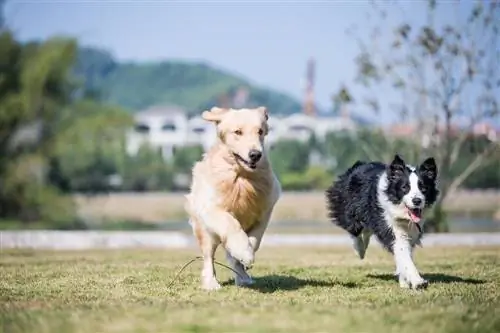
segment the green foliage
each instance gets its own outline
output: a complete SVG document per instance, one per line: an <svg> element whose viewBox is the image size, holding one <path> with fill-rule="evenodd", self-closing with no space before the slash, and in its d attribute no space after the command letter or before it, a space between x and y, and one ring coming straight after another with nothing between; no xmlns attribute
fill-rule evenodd
<svg viewBox="0 0 500 333"><path fill-rule="evenodd" d="M270 157L272 164L278 175L288 172L300 173L307 169L309 162L309 149L307 144L294 140L283 140L277 142L271 150Z"/></svg>
<svg viewBox="0 0 500 333"><path fill-rule="evenodd" d="M283 173L281 176L281 184L283 189L293 191L303 190L307 190L324 189L328 187L333 179L331 173L321 167L315 166L310 167L302 173L296 172Z"/></svg>
<svg viewBox="0 0 500 333"><path fill-rule="evenodd" d="M500 189L500 146L494 156L485 162L480 171L473 173L465 179L462 185L465 188L488 189ZM490 146L490 141L483 136L466 139L460 149L459 156L450 171L450 178L454 179L461 176L465 170L469 167L472 161L485 152Z"/></svg>
<svg viewBox="0 0 500 333"><path fill-rule="evenodd" d="M4 165L4 172L2 176L2 185L0 188L0 195L2 208L0 218L14 218L29 222L38 221L48 221L57 223L61 223L74 220L74 216L73 203L69 198L62 196L56 188L46 185L43 178L43 171L44 159L38 155L32 154L26 154Z"/></svg>
<svg viewBox="0 0 500 333"><path fill-rule="evenodd" d="M59 135L53 156L56 163L52 180L68 191L89 192L102 192L110 189L109 176L120 173L120 167L125 163L124 136L126 130L131 126L132 122L130 115L118 108L84 100L78 102L71 107L66 118L61 121L58 131Z"/></svg>
<svg viewBox="0 0 500 333"><path fill-rule="evenodd" d="M63 223L74 220L74 211L71 200L61 195L58 189L47 183L46 173L49 166L48 157L57 139L57 125L63 114L64 107L69 103L74 86L68 75L75 55L76 45L72 40L54 38L42 43L31 43L24 45L18 43L9 31L0 32L0 218L20 219L27 222L42 220L52 221L56 223Z"/></svg>
<svg viewBox="0 0 500 333"><path fill-rule="evenodd" d="M173 161L173 167L175 172L182 173L190 173L191 170L195 162L201 160L203 153L203 147L200 145L193 146L189 146L183 147L176 149L175 154Z"/></svg>
<svg viewBox="0 0 500 333"><path fill-rule="evenodd" d="M240 87L248 88L249 94L248 106L265 105L276 114L288 114L300 111L302 107L298 101L282 93L268 89L256 87L243 79L204 64L176 62L171 61L144 64L128 63L117 63L109 53L101 50L90 48L82 48L79 53L78 61L75 67L75 73L85 82L87 91L100 91L103 101L118 105L134 112L153 105L162 104L178 105L184 108L190 113L198 114L202 110L220 103L221 99L233 96Z"/></svg>
<svg viewBox="0 0 500 333"><path fill-rule="evenodd" d="M409 140L395 139L387 137L384 133L376 130L370 130L362 129L354 133L335 132L327 134L324 144L325 155L334 158L336 162L332 171L335 173L342 173L359 160L364 161L378 160L388 162L393 158L396 153L400 154L410 163L418 163L418 157L416 153L418 150L418 145L414 142Z"/></svg>
<svg viewBox="0 0 500 333"><path fill-rule="evenodd" d="M341 174L359 160L364 161L379 160L387 163L397 154L402 155L408 163L418 165L426 156L417 142L410 140L390 138L381 131L362 129L354 133L344 132L333 132L328 134L323 141L313 137L306 143L290 140L277 142L271 151L271 161L284 190L322 190L328 186L333 179L333 175ZM455 164L448 177L454 178L462 174L476 156L489 146L489 142L483 138L473 139L466 140ZM483 167L482 172L472 174L462 186L466 188L500 188L499 158ZM333 159L333 165L317 166L313 167L308 164L309 155L313 150L321 153L323 159ZM441 212L439 217L446 217L445 213Z"/></svg>
<svg viewBox="0 0 500 333"><path fill-rule="evenodd" d="M122 189L126 191L148 191L171 190L174 184L173 179L174 174L171 166L166 163L159 152L153 148L145 145L139 149L137 156L127 156L122 173L123 175L123 185Z"/></svg>

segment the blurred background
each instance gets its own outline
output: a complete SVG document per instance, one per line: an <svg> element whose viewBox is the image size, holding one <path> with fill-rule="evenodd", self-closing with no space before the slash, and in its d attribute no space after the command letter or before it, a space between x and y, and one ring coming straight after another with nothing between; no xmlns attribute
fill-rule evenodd
<svg viewBox="0 0 500 333"><path fill-rule="evenodd" d="M428 230L436 232L477 232L500 231L500 123L499 119L500 79L500 4L496 1L313 2L309 3L124 1L0 1L0 229L111 230L173 230L190 233L183 205L193 165L215 141L214 127L200 118L201 112L214 106L241 108L265 105L271 114L268 141L272 162L285 191L273 214L270 233L335 233L339 231L327 222L323 192L333 179L357 160L375 159L389 162L397 152L409 163L416 164L428 156L435 156L439 165L442 196L429 217Z"/></svg>

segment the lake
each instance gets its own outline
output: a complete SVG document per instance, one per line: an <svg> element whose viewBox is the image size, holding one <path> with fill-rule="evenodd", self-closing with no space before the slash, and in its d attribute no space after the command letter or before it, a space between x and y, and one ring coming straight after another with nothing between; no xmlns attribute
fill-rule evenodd
<svg viewBox="0 0 500 333"><path fill-rule="evenodd" d="M338 233L343 232L339 228L325 222L311 221L276 221L269 224L268 232L275 233ZM496 221L491 217L476 217L464 216L462 217L454 217L450 219L450 232L458 233L481 232L500 232L500 221ZM173 221L158 224L158 229L168 231L176 231L191 232L189 224L185 221Z"/></svg>

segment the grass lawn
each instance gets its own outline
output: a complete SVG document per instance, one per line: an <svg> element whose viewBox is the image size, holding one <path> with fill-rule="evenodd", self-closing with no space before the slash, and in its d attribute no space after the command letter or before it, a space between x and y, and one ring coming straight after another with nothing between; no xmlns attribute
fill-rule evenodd
<svg viewBox="0 0 500 333"><path fill-rule="evenodd" d="M394 269L391 256L372 246L364 262L357 259L349 248L315 248L263 248L258 255L256 265L251 271L256 281L252 288L238 288L232 285L231 272L218 267L218 277L225 287L217 292L208 293L198 288L201 262L196 262L185 270L169 290L167 286L180 267L198 253L195 249L178 251L162 250L146 250L67 252L3 251L0 254L0 331L12 333L21 332L53 333L76 332L333 332L440 332L500 332L500 248L419 248L416 254L417 265L431 284L426 291L401 290L392 275ZM218 260L223 261L222 251L218 252Z"/></svg>

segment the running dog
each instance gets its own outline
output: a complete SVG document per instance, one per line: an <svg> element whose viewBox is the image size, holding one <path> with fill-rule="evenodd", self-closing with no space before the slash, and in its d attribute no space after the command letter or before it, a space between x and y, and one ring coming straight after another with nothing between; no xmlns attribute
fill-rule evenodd
<svg viewBox="0 0 500 333"><path fill-rule="evenodd" d="M420 166L416 167L406 164L399 155L395 155L394 159L389 165L379 162L357 162L335 181L326 192L327 206L331 221L349 233L353 241L353 246L359 257L363 259L373 233L386 250L393 254L396 266L396 273L401 287L416 289L427 287L428 282L421 277L413 261L413 252L415 245L419 244L423 233L423 223L422 216L423 210L430 208L436 201L439 193L437 186L437 167L433 157L426 159Z"/></svg>
<svg viewBox="0 0 500 333"><path fill-rule="evenodd" d="M186 210L190 217L190 223L204 258L201 280L201 287L206 290L215 290L221 287L215 276L214 263L214 253L221 243L226 251L226 256L232 268L236 271L235 284L239 286L252 284L254 282L246 270L254 264L255 253L259 248L274 207L281 194L281 186L271 167L264 144L265 137L268 133L268 113L265 107L237 109L229 109L214 107L209 111L203 111L202 118L215 124L218 138L215 144L193 168L190 192L186 197Z"/></svg>

